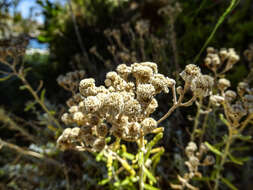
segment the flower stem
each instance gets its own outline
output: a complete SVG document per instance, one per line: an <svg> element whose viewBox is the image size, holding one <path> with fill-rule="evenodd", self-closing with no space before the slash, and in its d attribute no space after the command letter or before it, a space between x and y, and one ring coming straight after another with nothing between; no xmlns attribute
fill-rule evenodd
<svg viewBox="0 0 253 190"><path fill-rule="evenodd" d="M144 183L145 185L144 176L144 154L145 148L144 139L144 135L141 135L139 147L140 150L139 155L139 168L140 166L139 174L140 178L139 183L139 188L140 190L144 190Z"/></svg>

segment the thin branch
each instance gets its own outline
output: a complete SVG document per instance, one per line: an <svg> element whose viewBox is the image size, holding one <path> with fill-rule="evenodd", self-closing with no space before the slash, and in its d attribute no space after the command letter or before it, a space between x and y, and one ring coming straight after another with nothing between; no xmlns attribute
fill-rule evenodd
<svg viewBox="0 0 253 190"><path fill-rule="evenodd" d="M4 123L8 124L8 126L12 129L19 131L23 136L28 137L26 138L34 142L38 142L37 141L36 137L35 137L27 132L26 130L21 127L7 115L3 109L0 109L0 120Z"/></svg>
<svg viewBox="0 0 253 190"><path fill-rule="evenodd" d="M73 12L72 3L71 5L71 0L68 0L69 7L72 19L73 24L74 24L75 31L78 41L80 47L83 54L83 55L88 62L89 62L89 58L82 40L79 30L76 20L75 16Z"/></svg>
<svg viewBox="0 0 253 190"><path fill-rule="evenodd" d="M62 167L64 166L57 161L53 159L45 157L45 156L39 153L33 151L27 150L24 148L22 148L16 145L5 141L1 139L0 140L0 146L5 146L23 155L28 156L34 157L38 159L42 159L43 160L49 164L53 164L58 167L60 168L64 168Z"/></svg>

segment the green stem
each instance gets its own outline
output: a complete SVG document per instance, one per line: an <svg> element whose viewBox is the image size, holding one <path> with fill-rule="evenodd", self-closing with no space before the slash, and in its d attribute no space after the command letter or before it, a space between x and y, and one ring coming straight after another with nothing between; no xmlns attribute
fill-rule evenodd
<svg viewBox="0 0 253 190"><path fill-rule="evenodd" d="M214 190L218 190L219 185L219 181L221 174L222 169L223 171L223 166L227 158L229 151L231 145L233 140L233 135L231 126L228 126L229 131L229 135L227 140L226 143L225 149L221 159L221 161L219 165L215 180L215 183Z"/></svg>
<svg viewBox="0 0 253 190"><path fill-rule="evenodd" d="M200 115L202 103L202 97L200 97L200 100L197 106L197 112L195 117L193 130L191 134L191 141L194 141L195 137L195 135L199 122Z"/></svg>
<svg viewBox="0 0 253 190"><path fill-rule="evenodd" d="M140 169L139 174L140 178L139 183L139 190L144 190L144 183L145 185L144 176L144 163L145 165L144 156L144 152L145 148L144 141L144 135L141 135L139 147L140 150L139 155L139 167Z"/></svg>
<svg viewBox="0 0 253 190"><path fill-rule="evenodd" d="M203 124L201 130L201 135L199 139L200 139L199 142L200 145L203 141L203 138L206 130L207 124L209 113L207 113L204 118ZM209 110L211 106L211 101L208 102L207 110Z"/></svg>
<svg viewBox="0 0 253 190"><path fill-rule="evenodd" d="M231 2L229 6L223 14L219 19L212 32L201 49L199 53L195 58L193 62L196 63L198 60L200 56L204 50L210 42L214 36L216 32L219 27L223 22L227 15L235 8L237 4L236 5L237 0L231 0Z"/></svg>
<svg viewBox="0 0 253 190"><path fill-rule="evenodd" d="M32 95L36 101L48 115L49 117L55 124L60 130L61 128L61 126L57 119L54 117L52 115L48 109L38 96L36 92L33 89L26 79L22 76L21 76L17 73L16 72L16 76L21 79L24 84L25 84L27 89Z"/></svg>

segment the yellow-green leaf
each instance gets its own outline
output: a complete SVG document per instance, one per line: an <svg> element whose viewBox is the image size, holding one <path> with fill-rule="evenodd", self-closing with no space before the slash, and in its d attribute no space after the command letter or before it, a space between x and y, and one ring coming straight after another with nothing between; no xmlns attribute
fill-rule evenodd
<svg viewBox="0 0 253 190"><path fill-rule="evenodd" d="M150 180L151 181L155 183L158 181L156 179L151 172L145 167L144 168L144 172Z"/></svg>
<svg viewBox="0 0 253 190"><path fill-rule="evenodd" d="M222 156L222 153L217 149L213 146L207 142L205 142L205 144L208 148L208 149L217 155Z"/></svg>
<svg viewBox="0 0 253 190"><path fill-rule="evenodd" d="M147 184L144 184L144 188L148 190L161 190L157 188Z"/></svg>
<svg viewBox="0 0 253 190"><path fill-rule="evenodd" d="M225 184L231 189L234 190L238 190L238 188L233 185L229 180L225 178L221 178L221 181Z"/></svg>
<svg viewBox="0 0 253 190"><path fill-rule="evenodd" d="M7 75L7 76L0 78L0 82L2 82L9 79L12 75Z"/></svg>

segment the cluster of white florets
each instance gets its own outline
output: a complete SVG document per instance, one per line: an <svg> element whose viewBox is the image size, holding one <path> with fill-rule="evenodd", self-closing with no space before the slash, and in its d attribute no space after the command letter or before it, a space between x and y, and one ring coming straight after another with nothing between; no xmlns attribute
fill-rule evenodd
<svg viewBox="0 0 253 190"><path fill-rule="evenodd" d="M60 75L57 79L57 83L61 86L66 90L70 91L74 93L78 90L78 86L81 79L84 78L85 74L85 71L83 70L76 70L78 71L69 72L65 75Z"/></svg>
<svg viewBox="0 0 253 190"><path fill-rule="evenodd" d="M211 70L216 73L218 70L222 69L222 71L220 72L224 73L231 69L239 60L240 58L233 48L228 48L230 49L223 48L218 51L212 47L208 47L210 48L207 48L207 56L205 59L205 65Z"/></svg>
<svg viewBox="0 0 253 190"><path fill-rule="evenodd" d="M240 122L241 119L245 116L251 114L253 114L253 89L249 87L249 85L245 82L240 82L237 87L237 92L227 89L231 86L230 81L224 78L218 79L218 83L219 93L210 97L210 100L213 105L218 106L223 105L226 110L228 118L234 126L238 126Z"/></svg>
<svg viewBox="0 0 253 190"><path fill-rule="evenodd" d="M184 71L181 72L180 75L182 78L186 83L187 84L189 84L191 90L196 97L205 97L209 95L212 88L214 82L212 77L207 75L203 75L199 67L193 64L190 64L185 67Z"/></svg>
<svg viewBox="0 0 253 190"><path fill-rule="evenodd" d="M145 62L143 63L135 63L130 66L123 64L118 66L115 72L111 72L107 73L105 81L104 80L105 86L96 86L94 78L82 79L79 85L79 91L80 93L75 100L76 104L72 104L67 113L63 114L62 121L68 125L74 123L80 128L79 132L80 134L73 136L71 131L69 128L65 130L58 140L58 144L63 148L73 147L71 143L75 142L75 147L81 149L96 151L100 151L105 145L105 138L109 133L118 138L128 141L137 141L141 136L152 132L157 126L157 121L149 116L156 110L158 104L154 96L162 92L168 93L170 88L175 85L175 81L158 73L157 64L150 62Z"/></svg>
<svg viewBox="0 0 253 190"><path fill-rule="evenodd" d="M194 190L198 190L198 188L190 184L190 180L194 177L202 177L202 174L197 170L199 170L199 166L206 166L211 165L215 163L215 160L213 156L209 155L205 155L207 153L208 149L205 145L206 144L201 144L199 148L197 146L195 142L189 142L185 149L185 152L188 159L189 160L185 161L185 165L187 166L188 170L183 176L178 175L177 177L180 183L181 184L171 184L172 189L185 189L185 188ZM205 156L205 158L203 159L204 155ZM202 159L203 161L201 162Z"/></svg>

